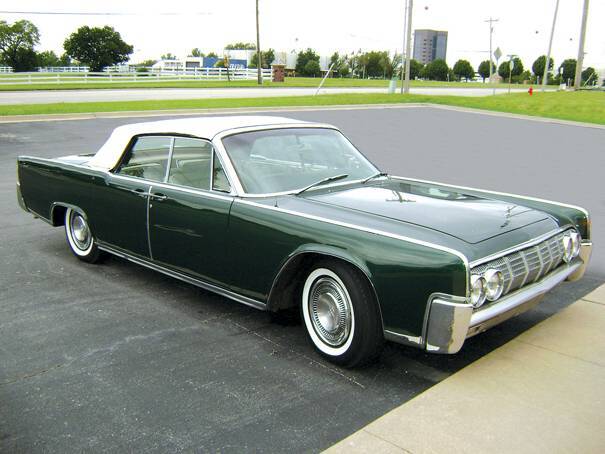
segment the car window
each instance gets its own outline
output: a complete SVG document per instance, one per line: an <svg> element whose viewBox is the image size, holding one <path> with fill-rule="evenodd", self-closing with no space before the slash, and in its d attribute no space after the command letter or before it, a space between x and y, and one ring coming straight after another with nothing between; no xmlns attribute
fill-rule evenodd
<svg viewBox="0 0 605 454"><path fill-rule="evenodd" d="M231 188L229 182L222 165L215 151L214 153L213 164L213 190L224 192L231 192Z"/></svg>
<svg viewBox="0 0 605 454"><path fill-rule="evenodd" d="M168 157L172 139L166 136L143 136L137 138L117 172L118 174L142 178L153 181L163 181L166 173Z"/></svg>
<svg viewBox="0 0 605 454"><path fill-rule="evenodd" d="M338 131L324 128L285 128L241 133L225 137L222 141L245 191L250 194L262 194L284 192L298 190L323 179L339 175L345 175L342 181L364 179L376 173L377 169Z"/></svg>
<svg viewBox="0 0 605 454"><path fill-rule="evenodd" d="M175 138L174 144L168 177L168 183L200 189L210 190L211 158L213 151L211 144L205 140L189 138Z"/></svg>

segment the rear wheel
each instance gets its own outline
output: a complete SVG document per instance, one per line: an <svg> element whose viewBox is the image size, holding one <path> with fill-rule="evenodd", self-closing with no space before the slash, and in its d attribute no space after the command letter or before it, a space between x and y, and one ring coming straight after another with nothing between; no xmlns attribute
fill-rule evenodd
<svg viewBox="0 0 605 454"><path fill-rule="evenodd" d="M76 257L89 263L95 263L102 259L104 254L99 250L87 220L85 216L80 212L74 209L68 208L65 214L65 228L67 241L70 248Z"/></svg>
<svg viewBox="0 0 605 454"><path fill-rule="evenodd" d="M347 367L359 366L370 362L380 353L383 342L382 326L376 298L365 276L360 272L349 265L335 260L323 260L311 269L307 276L302 291L301 312L308 335L313 345L320 354L332 362Z"/></svg>

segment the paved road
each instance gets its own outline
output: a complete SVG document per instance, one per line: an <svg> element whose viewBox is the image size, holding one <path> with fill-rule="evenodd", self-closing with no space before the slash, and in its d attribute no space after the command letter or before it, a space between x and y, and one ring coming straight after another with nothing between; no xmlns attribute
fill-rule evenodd
<svg viewBox="0 0 605 454"><path fill-rule="evenodd" d="M0 92L0 104L33 104L69 102L133 101L138 100L164 100L187 99L230 98L268 97L283 96L303 96L315 94L317 88L307 88L285 87L283 88L219 88L185 89L159 89L155 88L79 90L60 90L13 92ZM414 94L437 95L470 96L485 96L492 93L492 89L482 88L445 88L412 88L410 92ZM321 94L363 93L387 93L387 88L323 88ZM508 93L507 89L503 88L495 90L497 94ZM522 92L526 89L513 89L512 92Z"/></svg>
<svg viewBox="0 0 605 454"><path fill-rule="evenodd" d="M603 250L605 207L601 186L605 158L600 151L605 131L427 108L298 112L289 116L335 123L378 165L392 173L530 194L583 204L593 211L596 249L588 275L581 281L560 286L536 309L469 340L459 355L437 356L390 344L378 363L366 369L353 371L338 369L319 359L308 344L301 325L271 320L270 316L115 258L99 266L80 263L68 251L62 230L53 228L19 210L15 201L15 157L20 154L51 156L96 150L114 126L137 120L131 119L108 119L0 125L0 299L0 452L153 451L316 451L331 445L480 357L580 297L605 280L605 256Z"/></svg>

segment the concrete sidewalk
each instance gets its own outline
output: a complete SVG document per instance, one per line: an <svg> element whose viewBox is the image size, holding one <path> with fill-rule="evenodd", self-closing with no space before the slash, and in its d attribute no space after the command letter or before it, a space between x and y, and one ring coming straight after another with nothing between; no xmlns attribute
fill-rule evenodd
<svg viewBox="0 0 605 454"><path fill-rule="evenodd" d="M375 452L440 453L466 452L565 453L570 452L605 453L605 430L602 423L605 412L605 284L583 298L410 401L393 410L327 450L331 453Z"/></svg>

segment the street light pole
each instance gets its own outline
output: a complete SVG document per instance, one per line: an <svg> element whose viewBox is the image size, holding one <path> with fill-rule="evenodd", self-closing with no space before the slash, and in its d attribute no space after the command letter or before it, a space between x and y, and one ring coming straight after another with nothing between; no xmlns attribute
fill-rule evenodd
<svg viewBox="0 0 605 454"><path fill-rule="evenodd" d="M402 57L401 66L401 84L400 93L403 94L404 92L405 64L406 46L407 24L408 4L409 0L405 0L404 22L403 33Z"/></svg>
<svg viewBox="0 0 605 454"><path fill-rule="evenodd" d="M409 0L409 3L407 19L407 30L406 55L405 78L405 82L404 93L408 95L410 88L410 75L411 53L411 40L412 20L413 4L413 0Z"/></svg>
<svg viewBox="0 0 605 454"><path fill-rule="evenodd" d="M490 16L491 17L483 22L489 22L490 32L489 56L489 84L493 84L492 78L493 76L493 68L492 55L493 57L492 48L493 23L498 21L500 19L494 19ZM495 87L493 87L493 93L491 94L495 95Z"/></svg>
<svg viewBox="0 0 605 454"><path fill-rule="evenodd" d="M559 0L556 0L556 4L555 9L551 31L549 42L548 51L546 58L543 76L541 91L544 93L547 82L548 69L550 62L552 46L558 10L559 4Z"/></svg>
<svg viewBox="0 0 605 454"><path fill-rule="evenodd" d="M262 85L263 81L262 80L262 62L260 44L259 21L259 0L256 0L256 37L257 59L257 81L258 85Z"/></svg>
<svg viewBox="0 0 605 454"><path fill-rule="evenodd" d="M584 1L581 30L579 46L576 68L575 74L574 87L576 90L580 88L581 84L581 76L583 63L584 53L585 38L587 21L589 2L589 0L584 0Z"/></svg>

